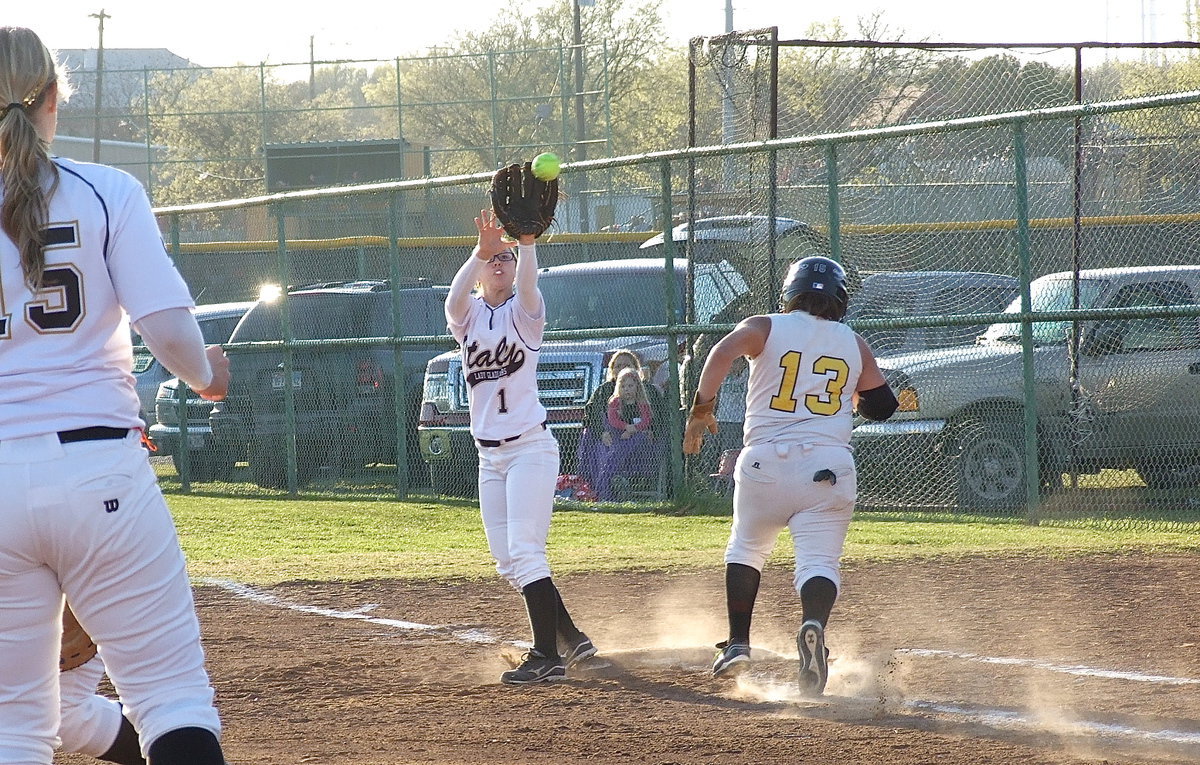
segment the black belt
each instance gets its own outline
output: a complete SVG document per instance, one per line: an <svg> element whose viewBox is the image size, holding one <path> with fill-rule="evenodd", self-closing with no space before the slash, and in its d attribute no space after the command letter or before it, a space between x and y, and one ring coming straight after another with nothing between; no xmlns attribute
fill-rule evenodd
<svg viewBox="0 0 1200 765"><path fill-rule="evenodd" d="M502 444L511 442L519 439L522 434L517 434L519 435L500 440L475 439L480 446L492 448L501 446ZM547 422L543 421L540 426L544 431L547 427Z"/></svg>
<svg viewBox="0 0 1200 765"><path fill-rule="evenodd" d="M102 426L89 427L58 432L58 439L62 444L77 442L101 440L112 440L125 438L129 432L129 428L119 428Z"/></svg>

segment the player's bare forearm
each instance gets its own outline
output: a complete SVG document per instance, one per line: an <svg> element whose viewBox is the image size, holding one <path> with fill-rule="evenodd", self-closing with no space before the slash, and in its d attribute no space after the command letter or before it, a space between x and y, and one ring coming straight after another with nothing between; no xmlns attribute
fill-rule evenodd
<svg viewBox="0 0 1200 765"><path fill-rule="evenodd" d="M468 259L457 271L451 282L445 305L445 313L449 321L461 323L466 315L469 308L471 291L479 280L483 268L487 261L477 256L478 246Z"/></svg>
<svg viewBox="0 0 1200 765"><path fill-rule="evenodd" d="M537 287L538 273L538 265L534 237L523 235L518 247L519 255L516 267L516 289L517 297L526 313L535 317L541 310L542 299Z"/></svg>
<svg viewBox="0 0 1200 765"><path fill-rule="evenodd" d="M707 402L714 399L720 387L730 370L733 360L736 356L718 352L719 344L709 355L706 360L697 385L695 400L699 402Z"/></svg>

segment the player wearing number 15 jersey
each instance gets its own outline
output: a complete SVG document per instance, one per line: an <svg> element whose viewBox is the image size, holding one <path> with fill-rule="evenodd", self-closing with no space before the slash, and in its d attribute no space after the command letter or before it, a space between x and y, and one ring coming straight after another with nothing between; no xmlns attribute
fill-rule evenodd
<svg viewBox="0 0 1200 765"><path fill-rule="evenodd" d="M802 603L802 622L797 639L801 664L799 680L801 693L814 697L824 691L828 671L824 632L840 585L839 562L856 498L856 472L849 443L854 409L869 419L884 420L894 412L898 404L865 341L842 322L848 303L843 268L829 258L808 257L791 265L781 295L781 313L750 317L716 344L706 360L698 385L684 440L684 453L698 453L705 431L716 433L714 406L716 393L736 357L749 357L749 371L743 444L735 469L734 521L725 556L729 638L720 644L712 673L719 677L740 673L750 661L750 624L763 566L783 528L790 530L795 552L794 584Z"/></svg>
<svg viewBox="0 0 1200 765"><path fill-rule="evenodd" d="M221 765L220 724L206 670L189 579L173 522L139 438L138 402L131 372L130 320L135 322L153 354L200 395L215 400L225 396L229 364L219 346L206 350L191 311L192 298L165 251L144 191L134 178L114 168L51 159L46 151L56 132L60 86L56 62L36 34L25 28L0 27L0 410L0 652L0 763L51 763L59 725L59 658L64 594L96 646L142 744L142 755L156 765Z"/></svg>
<svg viewBox="0 0 1200 765"><path fill-rule="evenodd" d="M522 234L517 249L500 237L503 232L492 211L484 209L475 220L479 243L452 280L445 307L450 333L460 343L472 428L479 455L479 499L486 538L499 573L523 594L533 637L533 646L519 667L502 674L501 681L510 685L564 680L567 667L591 657L597 652L590 640L574 625L551 578L546 549L560 460L558 442L546 426L546 412L538 397L536 368L545 322L545 306L538 288L535 236Z"/></svg>

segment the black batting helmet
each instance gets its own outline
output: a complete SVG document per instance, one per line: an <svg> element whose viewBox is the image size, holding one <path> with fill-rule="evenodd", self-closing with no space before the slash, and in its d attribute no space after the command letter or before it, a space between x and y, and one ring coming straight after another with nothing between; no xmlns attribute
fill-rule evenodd
<svg viewBox="0 0 1200 765"><path fill-rule="evenodd" d="M848 296L845 272L841 265L829 258L820 256L810 256L802 259L792 264L784 280L781 295L781 310L786 311L801 309L823 318L839 321L844 317L848 306Z"/></svg>

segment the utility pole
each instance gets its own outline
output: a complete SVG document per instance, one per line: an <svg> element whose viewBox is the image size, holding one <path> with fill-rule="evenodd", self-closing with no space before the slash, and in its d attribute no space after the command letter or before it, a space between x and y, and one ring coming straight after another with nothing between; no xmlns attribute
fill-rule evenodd
<svg viewBox="0 0 1200 765"><path fill-rule="evenodd" d="M586 125L583 88L584 74L584 52L582 42L580 0L573 0L573 44L575 51L575 67L574 78L575 82L576 142L576 159L580 161L587 159L586 140ZM580 214L580 232L589 232L587 204L584 195L580 193L578 199Z"/></svg>
<svg viewBox="0 0 1200 765"><path fill-rule="evenodd" d="M99 13L89 14L89 17L98 19L99 37L97 52L94 113L93 128L93 162L100 163L101 141L100 123L101 119L103 65L104 45L103 41L104 29L104 21L111 17L102 8Z"/></svg>
<svg viewBox="0 0 1200 765"><path fill-rule="evenodd" d="M722 144L734 143L736 139L735 105L733 100L734 80L732 57L733 46L727 40L722 49L722 63L719 75L724 82L722 101ZM735 156L729 155L723 159L723 177L727 188L731 188L737 173L737 164ZM733 11L733 0L725 0L725 33L730 36L734 30Z"/></svg>
<svg viewBox="0 0 1200 765"><path fill-rule="evenodd" d="M315 36L310 34L310 67L309 90L309 95L310 101L315 99Z"/></svg>

